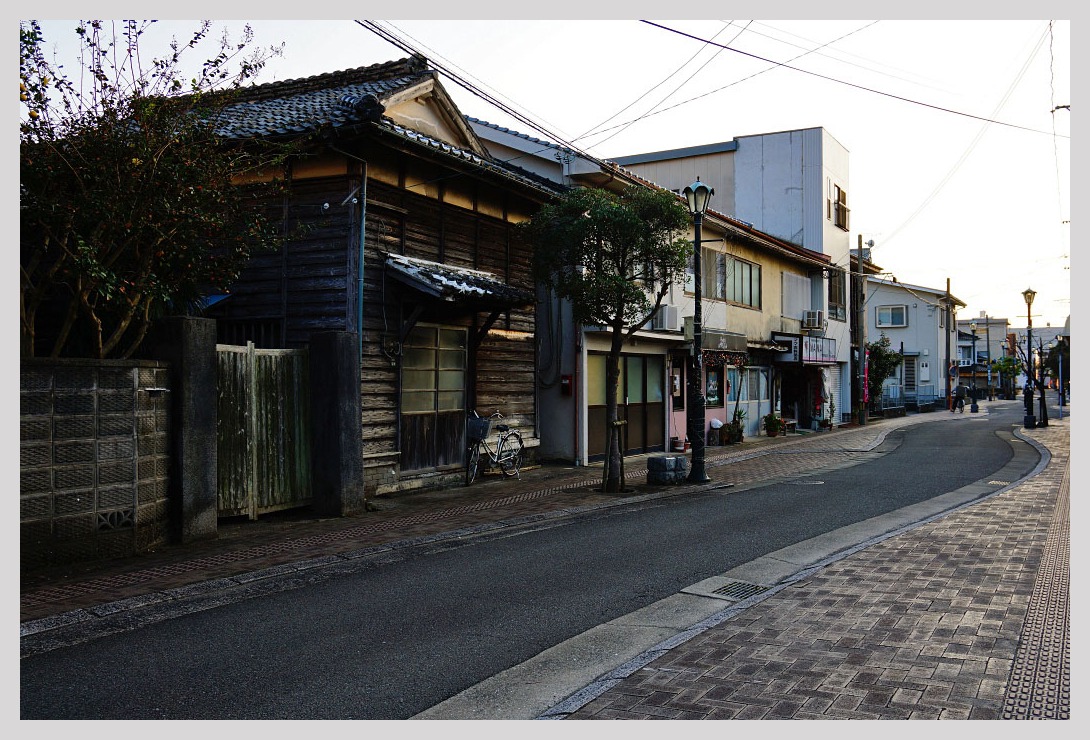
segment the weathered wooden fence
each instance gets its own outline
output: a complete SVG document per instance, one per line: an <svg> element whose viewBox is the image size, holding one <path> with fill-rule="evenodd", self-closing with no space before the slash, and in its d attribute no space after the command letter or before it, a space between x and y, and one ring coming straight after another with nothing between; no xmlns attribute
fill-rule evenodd
<svg viewBox="0 0 1090 740"><path fill-rule="evenodd" d="M217 345L218 377L218 516L248 515L253 520L263 513L309 505L312 499L311 481L309 377L307 350L258 349L250 342L245 346Z"/></svg>

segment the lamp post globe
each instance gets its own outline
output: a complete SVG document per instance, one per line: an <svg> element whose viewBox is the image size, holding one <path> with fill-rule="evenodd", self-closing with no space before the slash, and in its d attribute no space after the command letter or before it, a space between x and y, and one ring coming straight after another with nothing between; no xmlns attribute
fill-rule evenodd
<svg viewBox="0 0 1090 740"><path fill-rule="evenodd" d="M703 383L702 330L702 278L701 233L702 220L714 190L698 179L683 190L694 225L694 294L693 343L688 370L687 432L691 445L691 457L690 470L687 480L691 483L702 483L710 480L705 468L706 418L706 400Z"/></svg>
<svg viewBox="0 0 1090 740"><path fill-rule="evenodd" d="M1031 308L1036 292L1029 287L1022 293L1027 307L1027 343L1026 358L1027 362L1026 375L1026 383L1024 391L1025 402L1024 429L1036 429L1036 418L1033 413L1033 387L1032 340L1032 315Z"/></svg>

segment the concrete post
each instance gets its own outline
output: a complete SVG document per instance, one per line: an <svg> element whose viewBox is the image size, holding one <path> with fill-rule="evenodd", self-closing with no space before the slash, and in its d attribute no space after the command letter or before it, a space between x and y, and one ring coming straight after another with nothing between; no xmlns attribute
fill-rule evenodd
<svg viewBox="0 0 1090 740"><path fill-rule="evenodd" d="M171 535L174 540L184 543L216 537L218 521L217 442L217 420L218 377L216 351L216 322L210 318L174 317L163 320L150 343L154 357L170 362L171 367L170 436L171 461L168 490Z"/></svg>
<svg viewBox="0 0 1090 740"><path fill-rule="evenodd" d="M341 516L364 512L365 506L362 453L360 374L360 357L356 333L330 331L312 334L309 345L312 429L311 434L312 506L321 515Z"/></svg>

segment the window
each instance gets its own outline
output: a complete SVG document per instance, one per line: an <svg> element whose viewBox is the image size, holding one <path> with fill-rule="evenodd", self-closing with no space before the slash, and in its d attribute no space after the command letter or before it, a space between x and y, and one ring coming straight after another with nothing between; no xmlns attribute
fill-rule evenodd
<svg viewBox="0 0 1090 740"><path fill-rule="evenodd" d="M741 400L747 400L744 392L741 392L741 384L740 380L745 378L744 374L741 378L737 367L729 367L727 371L727 380L728 384L727 391L727 400L731 403Z"/></svg>
<svg viewBox="0 0 1090 740"><path fill-rule="evenodd" d="M757 308L761 307L761 266L735 258L731 258L727 275L727 283L725 287L725 296L728 301Z"/></svg>
<svg viewBox="0 0 1090 740"><path fill-rule="evenodd" d="M781 315L797 320L802 316L802 312L811 307L811 282L808 277L788 272L783 272L781 283L782 300Z"/></svg>
<svg viewBox="0 0 1090 740"><path fill-rule="evenodd" d="M849 230L849 218L850 210L847 206L847 193L838 185L834 185L834 205L834 224L838 227L845 231Z"/></svg>
<svg viewBox="0 0 1090 740"><path fill-rule="evenodd" d="M829 306L828 311L830 319L846 320L846 307L847 303L846 276L844 270L831 270L829 279L828 300Z"/></svg>
<svg viewBox="0 0 1090 740"><path fill-rule="evenodd" d="M880 306L876 308L877 327L903 327L907 326L907 307L903 305L897 305L895 306Z"/></svg>
<svg viewBox="0 0 1090 740"><path fill-rule="evenodd" d="M401 388L403 414L420 413L429 413L464 410L466 333L464 329L449 329L436 327L416 326L406 339L403 350Z"/></svg>
<svg viewBox="0 0 1090 740"><path fill-rule="evenodd" d="M761 307L761 266L748 262L711 249L702 249L702 297L728 301L757 308ZM691 290L693 275L691 270L687 280L686 289Z"/></svg>
<svg viewBox="0 0 1090 740"><path fill-rule="evenodd" d="M727 256L723 253L710 249L702 249L702 264L703 294L704 298L724 299L724 289L726 277L728 270Z"/></svg>

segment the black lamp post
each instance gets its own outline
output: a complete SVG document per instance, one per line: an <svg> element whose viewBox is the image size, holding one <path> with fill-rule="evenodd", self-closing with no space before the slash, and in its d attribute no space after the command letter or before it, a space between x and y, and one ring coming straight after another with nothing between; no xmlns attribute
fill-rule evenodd
<svg viewBox="0 0 1090 740"><path fill-rule="evenodd" d="M1026 374L1027 382L1024 390L1025 401L1024 429L1035 429L1037 425L1033 410L1033 389L1034 371L1032 365L1032 328L1031 307L1036 293L1031 288L1027 288L1022 294L1027 306L1027 350L1026 355L1027 363Z"/></svg>
<svg viewBox="0 0 1090 740"><path fill-rule="evenodd" d="M710 480L705 469L705 434L706 400L703 384L702 339L702 281L701 226L713 189L701 182L698 176L697 181L683 189L694 224L694 285L695 303L693 323L693 346L688 371L687 429L692 451L690 472L687 480L691 483L702 483Z"/></svg>
<svg viewBox="0 0 1090 740"><path fill-rule="evenodd" d="M1063 335L1056 335L1056 353L1058 365L1058 379L1059 383L1058 387L1059 415L1061 421L1063 418L1063 409L1065 397L1064 395L1063 372L1063 359L1064 339Z"/></svg>
<svg viewBox="0 0 1090 740"><path fill-rule="evenodd" d="M970 413L979 413L979 408L977 400L977 354L976 350L977 334L976 336L977 325L975 321L970 323L970 328L973 334L972 341L972 377L971 396Z"/></svg>

